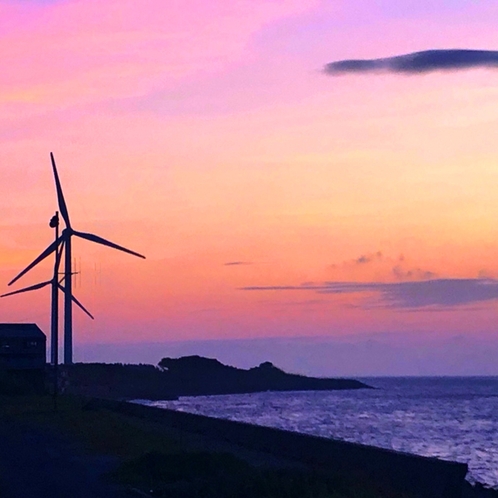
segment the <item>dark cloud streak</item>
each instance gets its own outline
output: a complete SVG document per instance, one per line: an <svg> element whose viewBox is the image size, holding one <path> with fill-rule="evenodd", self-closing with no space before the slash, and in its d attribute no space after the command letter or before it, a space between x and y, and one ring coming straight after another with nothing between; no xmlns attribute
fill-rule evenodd
<svg viewBox="0 0 498 498"><path fill-rule="evenodd" d="M451 308L482 302L487 302L498 299L498 279L438 279L391 283L373 282L325 282L321 284L294 286L246 287L241 290L260 291L313 291L319 294L343 294L374 293L379 294L379 304L385 307L400 309Z"/></svg>
<svg viewBox="0 0 498 498"><path fill-rule="evenodd" d="M429 50L411 53L393 57L373 59L354 59L337 61L326 64L323 70L326 75L338 75L352 73L369 73L383 71L405 74L420 74L437 71L454 71L475 68L498 68L498 51L492 50L448 49Z"/></svg>

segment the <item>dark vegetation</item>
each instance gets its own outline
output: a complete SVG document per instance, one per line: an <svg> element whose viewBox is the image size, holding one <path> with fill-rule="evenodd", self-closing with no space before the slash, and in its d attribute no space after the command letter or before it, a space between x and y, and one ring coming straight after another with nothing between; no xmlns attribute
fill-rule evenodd
<svg viewBox="0 0 498 498"><path fill-rule="evenodd" d="M135 365L92 363L78 363L65 368L68 373L69 383L66 391L72 394L97 397L119 399L176 399L177 392L165 373L157 367L143 364Z"/></svg>
<svg viewBox="0 0 498 498"><path fill-rule="evenodd" d="M71 366L68 371L70 382L70 393L112 398L137 399L173 399L179 396L188 396L245 393L268 391L330 390L367 388L370 387L356 380L345 379L316 378L286 373L268 362L247 370L225 365L216 360L197 356L189 356L176 359L172 358L162 358L157 367L150 365L126 365L120 364L80 363Z"/></svg>

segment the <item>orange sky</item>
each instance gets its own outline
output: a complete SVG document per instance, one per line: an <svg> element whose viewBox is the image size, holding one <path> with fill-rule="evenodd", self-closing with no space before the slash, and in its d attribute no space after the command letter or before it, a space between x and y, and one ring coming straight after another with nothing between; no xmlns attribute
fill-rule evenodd
<svg viewBox="0 0 498 498"><path fill-rule="evenodd" d="M54 152L74 228L95 233L146 255L145 261L82 241L76 243L74 253L81 275L75 278L75 294L97 317L92 323L75 310L75 353L79 343L318 336L334 338L378 332L430 331L441 336L483 334L496 340L496 296L476 294L473 283L498 278L498 211L497 70L483 69L406 76L395 74L324 75L321 68L330 61L351 58L375 58L434 48L496 48L496 3L438 0L425 6L409 1L405 9L393 0L366 7L363 2L282 0L158 2L72 0L21 2L0 2L0 100L2 159L0 166L0 278L5 292L9 281L53 240L47 223L57 207L49 157ZM400 283L442 279L473 279L458 302L438 300L409 308L406 294L391 306L380 292L323 293L310 290L242 290L248 287L300 286L304 283L345 282ZM44 291L0 300L1 321L35 321L49 332L49 291ZM50 261L20 281L18 287L50 278Z"/></svg>

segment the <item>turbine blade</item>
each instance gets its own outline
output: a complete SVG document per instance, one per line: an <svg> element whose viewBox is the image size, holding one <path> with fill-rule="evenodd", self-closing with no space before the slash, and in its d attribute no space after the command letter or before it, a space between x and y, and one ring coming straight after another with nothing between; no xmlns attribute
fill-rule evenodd
<svg viewBox="0 0 498 498"><path fill-rule="evenodd" d="M58 239L53 242L30 264L11 281L7 284L10 286L39 263L47 257L53 252L56 251L59 245L63 239L63 234Z"/></svg>
<svg viewBox="0 0 498 498"><path fill-rule="evenodd" d="M1 295L0 296L1 297L5 297L13 295L31 291L40 289L52 283L52 280L51 280L40 283L30 286L14 291Z"/></svg>
<svg viewBox="0 0 498 498"><path fill-rule="evenodd" d="M55 163L54 157L52 151L50 154L53 171L56 187L59 208L67 228L71 228L67 206L65 202L61 185Z"/></svg>
<svg viewBox="0 0 498 498"><path fill-rule="evenodd" d="M138 253L125 248L93 234L85 233L72 230L72 234L73 234L84 239L104 245L136 256L144 259L146 257Z"/></svg>
<svg viewBox="0 0 498 498"><path fill-rule="evenodd" d="M71 298L73 302L93 320L94 318L92 314L80 303L74 295L71 295ZM65 292L65 288L59 283L58 285L59 289L63 292Z"/></svg>
<svg viewBox="0 0 498 498"><path fill-rule="evenodd" d="M84 312L93 320L94 320L94 318L92 314L80 303L74 295L71 296L74 303Z"/></svg>

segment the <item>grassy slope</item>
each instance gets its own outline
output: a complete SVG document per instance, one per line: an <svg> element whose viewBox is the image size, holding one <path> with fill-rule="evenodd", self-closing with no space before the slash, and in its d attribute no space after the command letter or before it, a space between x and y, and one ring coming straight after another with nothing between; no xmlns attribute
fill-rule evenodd
<svg viewBox="0 0 498 498"><path fill-rule="evenodd" d="M54 413L51 397L30 397L4 398L0 400L0 422L5 418L48 430L55 430L83 444L89 451L118 457L122 463L113 477L128 486L144 490L155 489L155 496L165 496L189 498L200 497L233 497L342 498L373 498L381 496L359 484L346 484L341 480L327 476L285 468L257 467L232 454L203 447L195 448L188 436L178 431L172 430L146 420L130 417L104 410L94 411L85 409L84 401L69 397L60 397L58 411Z"/></svg>

